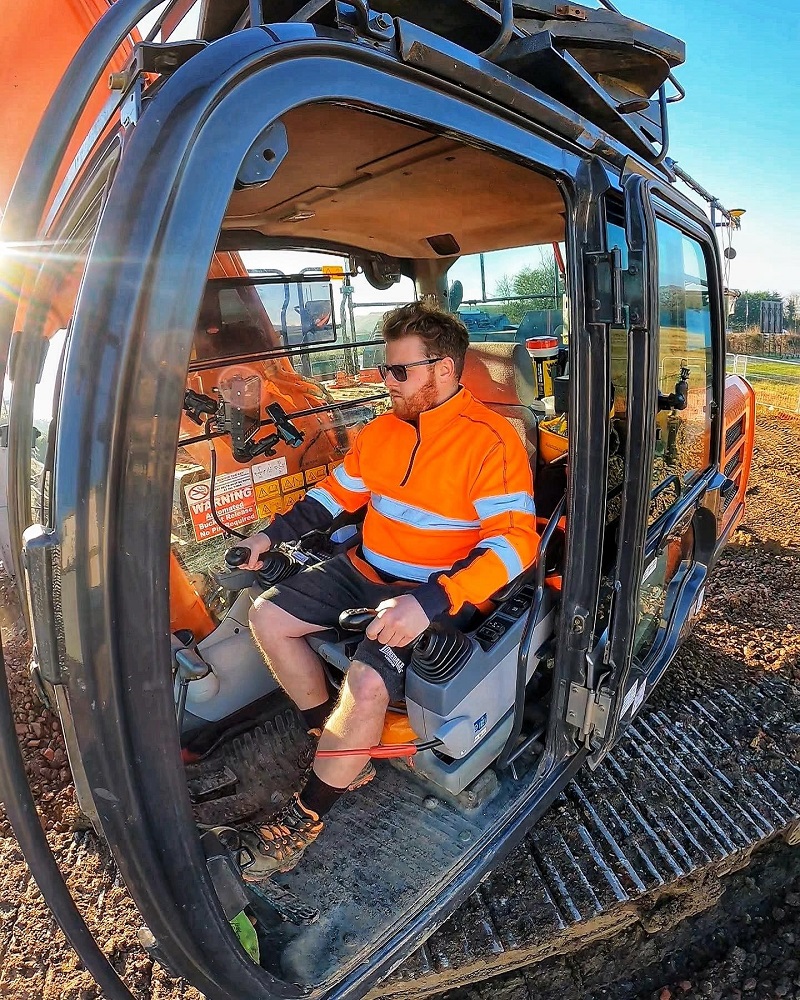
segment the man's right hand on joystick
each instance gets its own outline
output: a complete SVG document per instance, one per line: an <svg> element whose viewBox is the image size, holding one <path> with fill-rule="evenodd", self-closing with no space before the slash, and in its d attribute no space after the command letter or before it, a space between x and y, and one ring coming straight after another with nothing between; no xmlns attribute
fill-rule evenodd
<svg viewBox="0 0 800 1000"><path fill-rule="evenodd" d="M264 534L259 532L246 539L241 540L236 546L228 550L226 554L226 562L233 568L245 569L254 571L260 568L264 556L271 548L271 540Z"/></svg>

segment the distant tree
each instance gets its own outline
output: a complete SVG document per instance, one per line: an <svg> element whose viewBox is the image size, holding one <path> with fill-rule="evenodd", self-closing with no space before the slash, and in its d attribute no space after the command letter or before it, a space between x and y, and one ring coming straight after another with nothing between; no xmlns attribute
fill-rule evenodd
<svg viewBox="0 0 800 1000"><path fill-rule="evenodd" d="M527 265L514 275L506 275L498 281L494 291L494 297L509 300L502 303L502 308L512 322L519 323L526 312L532 309L559 309L562 303L554 296L557 268L554 256L541 249L540 254L540 261L538 265ZM530 301L514 301L512 297L531 296Z"/></svg>
<svg viewBox="0 0 800 1000"><path fill-rule="evenodd" d="M789 297L786 304L785 313L787 329L792 332L796 332L798 327L797 325L798 317L798 303L799 295L794 295Z"/></svg>
<svg viewBox="0 0 800 1000"><path fill-rule="evenodd" d="M743 291L737 301L734 311L729 323L730 330L743 330L750 326L758 326L760 318L760 301L782 298L777 291Z"/></svg>
<svg viewBox="0 0 800 1000"><path fill-rule="evenodd" d="M41 463L44 463L47 452L48 440L47 434L43 433L37 440L33 449L33 455L36 460Z"/></svg>

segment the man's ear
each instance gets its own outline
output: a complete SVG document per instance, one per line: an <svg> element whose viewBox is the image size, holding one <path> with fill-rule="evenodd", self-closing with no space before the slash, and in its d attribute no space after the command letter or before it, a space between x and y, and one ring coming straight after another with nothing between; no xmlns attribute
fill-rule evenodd
<svg viewBox="0 0 800 1000"><path fill-rule="evenodd" d="M452 358L446 356L441 359L441 364L439 369L442 376L448 379L455 378L455 364Z"/></svg>

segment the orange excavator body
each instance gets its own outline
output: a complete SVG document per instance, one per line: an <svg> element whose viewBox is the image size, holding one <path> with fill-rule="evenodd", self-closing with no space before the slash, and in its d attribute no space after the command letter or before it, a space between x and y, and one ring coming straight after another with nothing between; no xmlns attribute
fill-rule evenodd
<svg viewBox="0 0 800 1000"><path fill-rule="evenodd" d="M108 0L17 0L4 6L2 30L0 34L0 135L4 136L0 149L0 209L4 208L20 166L48 103L82 41L109 6ZM63 163L56 184L56 189L89 129L109 95L108 83L104 79L91 96ZM132 39L122 45L112 61L110 71L121 69L132 50Z"/></svg>

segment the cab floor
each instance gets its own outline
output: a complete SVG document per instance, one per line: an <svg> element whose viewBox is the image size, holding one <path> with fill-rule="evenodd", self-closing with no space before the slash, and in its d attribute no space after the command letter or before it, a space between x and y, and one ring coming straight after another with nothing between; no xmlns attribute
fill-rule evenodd
<svg viewBox="0 0 800 1000"><path fill-rule="evenodd" d="M509 778L491 782L494 792L471 810L446 799L405 769L378 760L376 778L366 787L343 796L328 816L324 832L292 872L276 876L275 881L291 890L301 901L320 909L320 919L308 927L277 921L273 927L263 928L262 954L275 956L268 970L287 981L314 985L358 962L362 951L391 931L402 912L417 905L451 867L457 865L467 851L529 785L535 768L516 782ZM285 708L250 732L230 740L203 762L186 767L190 783L227 767L239 778L234 794L194 806L196 818L203 825L229 824L246 818L263 820L275 813L300 782L299 755L311 745L294 710Z"/></svg>

